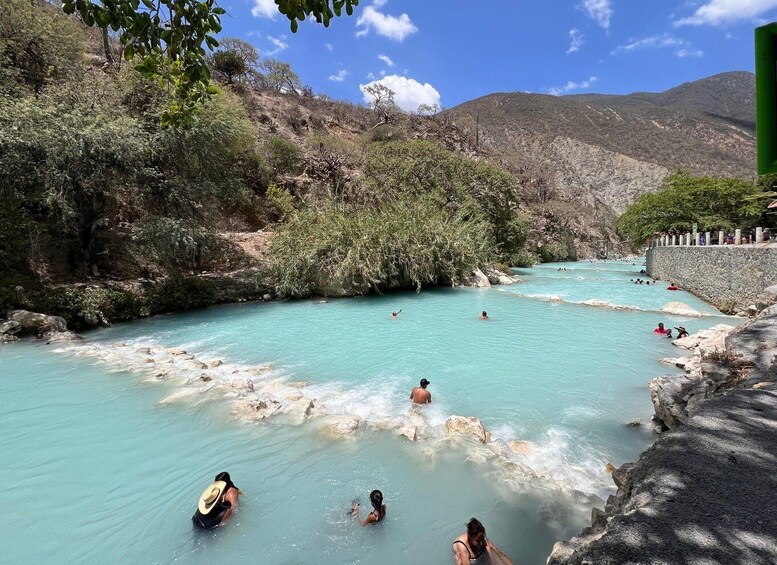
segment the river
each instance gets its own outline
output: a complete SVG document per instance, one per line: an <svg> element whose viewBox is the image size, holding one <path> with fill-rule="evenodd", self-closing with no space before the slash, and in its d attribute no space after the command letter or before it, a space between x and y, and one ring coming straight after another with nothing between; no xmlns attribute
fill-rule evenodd
<svg viewBox="0 0 777 565"><path fill-rule="evenodd" d="M523 282L489 289L444 289L353 299L237 304L151 318L88 333L77 345L25 341L0 347L0 472L7 482L3 490L2 561L12 563L317 563L452 563L451 542L473 515L483 522L492 540L520 564L543 564L555 540L574 536L590 519L590 510L615 490L604 466L634 460L654 439L648 427L627 427L635 418L647 423L652 412L647 380L677 371L658 362L663 357L680 355L668 340L651 333L658 321L693 331L731 320L687 293L666 291L666 285L633 285L643 261L552 264L516 271ZM254 387L292 385L315 402L315 414L353 414L364 419L353 440L332 440L321 435L322 415L296 427L279 418L247 423L233 414L247 394L213 386L245 381L248 374ZM199 492L221 470L227 470L244 493L233 521L212 533L193 532L190 520ZM525 440L526 451L494 459L485 447L444 440L443 422L453 414L480 418L495 441ZM429 380L434 402L420 411L426 435L413 443L398 435L395 429L408 420L410 390L422 377ZM345 512L353 498L366 499L374 487L384 491L388 517L379 527L358 528ZM179 347L205 361L222 360L224 365L202 371L169 362L160 378L161 356L149 363L144 348ZM692 318L665 315L658 308L670 301L681 301L706 315ZM490 320L477 319L487 309Z"/></svg>

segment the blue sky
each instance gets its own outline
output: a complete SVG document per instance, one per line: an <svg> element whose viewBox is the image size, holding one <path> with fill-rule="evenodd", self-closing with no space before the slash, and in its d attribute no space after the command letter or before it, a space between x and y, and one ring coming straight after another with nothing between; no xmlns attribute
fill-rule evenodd
<svg viewBox="0 0 777 565"><path fill-rule="evenodd" d="M448 107L494 92L528 91L549 94L596 92L624 94L636 91L659 91L723 71L753 70L753 27L777 18L777 0L362 0L353 16L336 18L327 29L313 22L303 22L296 34L290 32L288 20L275 12L274 0L223 0L219 3L229 12L223 19L223 36L239 37L256 45L261 55L289 62L305 84L340 100L364 101L360 87L378 79L397 92L397 102L407 110L415 110L420 102Z"/></svg>

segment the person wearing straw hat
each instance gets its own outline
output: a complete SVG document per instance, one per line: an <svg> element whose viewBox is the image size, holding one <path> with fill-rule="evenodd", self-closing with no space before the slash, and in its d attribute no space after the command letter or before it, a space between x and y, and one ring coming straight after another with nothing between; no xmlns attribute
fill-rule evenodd
<svg viewBox="0 0 777 565"><path fill-rule="evenodd" d="M682 326L678 326L680 327L675 327L675 328L678 332L677 338L680 339L690 336L689 335L688 331Z"/></svg>
<svg viewBox="0 0 777 565"><path fill-rule="evenodd" d="M231 516L238 504L238 498L241 492L231 480L229 473L223 472L217 475L212 483L204 490L199 499L197 507L192 519L195 526L204 529L212 529L226 522Z"/></svg>

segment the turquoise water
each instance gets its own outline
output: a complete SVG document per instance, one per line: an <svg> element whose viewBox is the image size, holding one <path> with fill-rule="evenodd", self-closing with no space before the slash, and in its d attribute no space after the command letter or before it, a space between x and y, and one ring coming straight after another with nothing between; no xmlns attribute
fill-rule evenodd
<svg viewBox="0 0 777 565"><path fill-rule="evenodd" d="M629 284L642 266L611 262L543 266L518 272L524 282L494 289L448 289L357 299L232 305L150 319L90 333L76 346L24 342L0 348L0 475L10 482L2 497L8 519L3 521L4 557L9 563L118 562L149 563L452 563L450 544L472 515L484 522L490 538L519 563L543 563L555 540L574 535L589 520L590 508L612 491L604 465L633 460L653 440L647 431L623 425L638 417L647 422L652 412L646 382L654 376L672 372L658 359L679 354L668 341L650 333L658 320L696 330L732 319L715 316L680 318L656 312L665 302L680 301L711 315L716 311L686 293ZM225 390L224 383L244 381L248 373L257 392L289 383L316 402L314 417L299 427L278 418L246 423L232 413L255 393ZM201 489L221 470L228 470L245 494L233 522L213 533L194 534L189 520ZM451 443L442 437L442 423L453 414L479 417L495 439L531 441L531 453L496 457L483 446ZM434 402L421 411L426 436L413 444L396 434L396 427L408 421L408 392L422 376L429 379ZM352 498L365 499L372 488L384 490L389 519L380 527L360 529L344 513ZM139 348L182 347L203 361L222 360L225 364L215 369L191 369L184 363L147 362ZM354 440L330 440L319 429L331 414L355 414L364 419ZM575 304L592 298L642 310L619 310ZM477 320L480 310L488 310L492 320ZM197 376L207 373L213 380L204 384ZM401 307L396 321L388 315Z"/></svg>

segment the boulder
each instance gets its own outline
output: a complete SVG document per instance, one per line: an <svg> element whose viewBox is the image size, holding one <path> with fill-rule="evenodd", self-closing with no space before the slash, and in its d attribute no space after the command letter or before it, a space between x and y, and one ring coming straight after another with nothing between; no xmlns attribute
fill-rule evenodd
<svg viewBox="0 0 777 565"><path fill-rule="evenodd" d="M359 427L363 419L357 415L350 415L348 416L341 416L333 423L327 425L320 430L321 435L330 439L352 439Z"/></svg>
<svg viewBox="0 0 777 565"><path fill-rule="evenodd" d="M81 336L69 330L63 331L48 331L43 334L43 339L50 343L53 342L64 342L75 341L81 339Z"/></svg>
<svg viewBox="0 0 777 565"><path fill-rule="evenodd" d="M5 334L13 335L21 331L22 327L20 322L13 320L9 320L0 324L0 335Z"/></svg>
<svg viewBox="0 0 777 565"><path fill-rule="evenodd" d="M777 303L777 285L772 285L763 290L756 300L755 307L759 312L767 308L772 305Z"/></svg>
<svg viewBox="0 0 777 565"><path fill-rule="evenodd" d="M142 348L138 348L135 350L138 354L139 353L147 355L151 355L151 349L148 347L144 347Z"/></svg>
<svg viewBox="0 0 777 565"><path fill-rule="evenodd" d="M31 312L24 310L13 310L8 317L8 320L20 323L20 333L34 333L50 331L63 332L67 330L67 326L65 320L61 317Z"/></svg>
<svg viewBox="0 0 777 565"><path fill-rule="evenodd" d="M417 440L417 429L415 425L411 424L405 424L398 429L398 434L405 437L413 442Z"/></svg>
<svg viewBox="0 0 777 565"><path fill-rule="evenodd" d="M535 445L531 442L523 440L512 440L507 443L513 452L523 455L529 455L533 453L535 449Z"/></svg>
<svg viewBox="0 0 777 565"><path fill-rule="evenodd" d="M217 360L210 362L208 365L209 368L215 368L219 367L223 365L223 361L221 360Z"/></svg>
<svg viewBox="0 0 777 565"><path fill-rule="evenodd" d="M14 341L18 341L19 338L15 335L7 333L3 333L1 334L0 335L0 343L9 343Z"/></svg>
<svg viewBox="0 0 777 565"><path fill-rule="evenodd" d="M306 421L313 411L314 403L312 399L306 397L302 397L297 400L286 403L280 409L289 423L293 425L300 425Z"/></svg>
<svg viewBox="0 0 777 565"><path fill-rule="evenodd" d="M487 276L479 269L475 269L465 282L466 285L481 288L487 288L491 286L491 284Z"/></svg>
<svg viewBox="0 0 777 565"><path fill-rule="evenodd" d="M669 314L686 317L701 317L702 314L688 305L680 302L670 302L663 305L659 311Z"/></svg>
<svg viewBox="0 0 777 565"><path fill-rule="evenodd" d="M185 355L188 353L184 350L179 348L168 348L167 351L171 354L176 356Z"/></svg>
<svg viewBox="0 0 777 565"><path fill-rule="evenodd" d="M626 463L612 472L613 481L618 489L622 490L626 490L625 487L628 481L630 473L635 466L635 463Z"/></svg>
<svg viewBox="0 0 777 565"><path fill-rule="evenodd" d="M452 416L445 421L445 427L446 437L451 438L465 438L477 440L481 443L488 443L490 440L490 433L486 431L482 423L478 418L472 417Z"/></svg>
<svg viewBox="0 0 777 565"><path fill-rule="evenodd" d="M280 403L270 399L264 398L242 403L236 406L233 413L241 419L249 421L262 421L268 417L276 413L280 407Z"/></svg>
<svg viewBox="0 0 777 565"><path fill-rule="evenodd" d="M498 277L498 284L503 285L509 285L513 284L517 281L516 280L508 275L503 274Z"/></svg>

